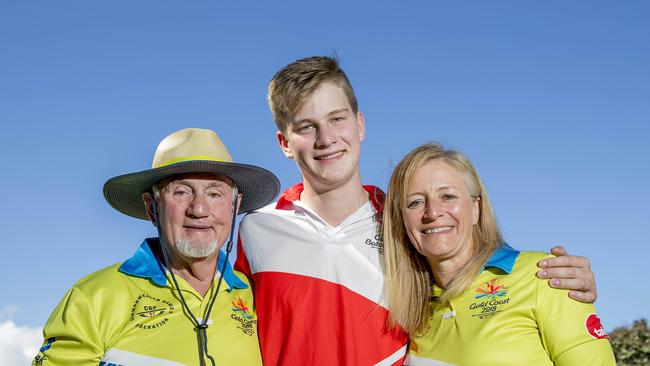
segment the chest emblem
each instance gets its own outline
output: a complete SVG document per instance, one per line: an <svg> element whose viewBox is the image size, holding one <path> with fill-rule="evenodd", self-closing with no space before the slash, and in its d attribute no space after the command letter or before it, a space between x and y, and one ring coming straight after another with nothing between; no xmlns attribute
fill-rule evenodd
<svg viewBox="0 0 650 366"><path fill-rule="evenodd" d="M252 319L253 317L250 313L248 307L244 301L239 297L238 297L230 303L233 305L232 310L233 312L241 314L245 319Z"/></svg>
<svg viewBox="0 0 650 366"><path fill-rule="evenodd" d="M383 237L381 234L377 234L372 238L367 238L364 243L371 248L377 250L380 254L384 254Z"/></svg>
<svg viewBox="0 0 650 366"><path fill-rule="evenodd" d="M130 321L135 322L135 327L141 329L156 329L166 324L169 320L168 316L174 313L175 309L174 304L167 300L155 297L142 293L135 300L131 308Z"/></svg>
<svg viewBox="0 0 650 366"><path fill-rule="evenodd" d="M250 310L248 306L244 300L239 297L237 297L231 302L232 306L231 310L232 310L231 318L238 323L237 328L241 330L245 334L249 336L254 335L256 331L257 321L254 315Z"/></svg>
<svg viewBox="0 0 650 366"><path fill-rule="evenodd" d="M475 290L476 294L474 299L486 298L490 299L494 299L505 296L507 293L507 289L504 284L499 284L499 278L495 278L485 283L480 287Z"/></svg>
<svg viewBox="0 0 650 366"><path fill-rule="evenodd" d="M481 319L485 319L490 317L501 311L506 307L510 300L508 293L508 289L505 284L501 283L499 278L494 278L489 281L484 283L479 287L475 289L474 299L481 300L470 304L469 309L472 313L472 316Z"/></svg>

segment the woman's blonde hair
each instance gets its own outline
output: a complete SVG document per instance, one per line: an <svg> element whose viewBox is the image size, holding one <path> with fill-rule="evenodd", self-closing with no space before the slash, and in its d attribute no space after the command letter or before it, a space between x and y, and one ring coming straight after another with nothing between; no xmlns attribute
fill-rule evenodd
<svg viewBox="0 0 650 366"><path fill-rule="evenodd" d="M429 303L434 282L430 267L425 257L417 251L411 243L406 232L402 215L406 200L407 190L416 171L429 162L436 160L442 160L462 174L468 190L473 199L479 200L479 220L472 230L473 250L473 258L448 285L437 303L442 304L460 295L480 272L495 249L501 246L503 242L488 195L480 178L470 160L458 151L444 149L440 144L430 143L419 146L408 153L396 167L391 177L383 213L383 226L385 283L384 290L388 305L390 326L400 325L412 335L425 332L430 310Z"/></svg>

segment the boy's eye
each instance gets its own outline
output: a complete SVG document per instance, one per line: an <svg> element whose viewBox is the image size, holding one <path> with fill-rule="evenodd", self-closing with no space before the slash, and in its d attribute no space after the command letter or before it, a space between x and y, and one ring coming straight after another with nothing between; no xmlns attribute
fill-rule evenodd
<svg viewBox="0 0 650 366"><path fill-rule="evenodd" d="M307 124L303 125L301 125L297 127L297 131L300 132L307 132L313 129L313 125Z"/></svg>

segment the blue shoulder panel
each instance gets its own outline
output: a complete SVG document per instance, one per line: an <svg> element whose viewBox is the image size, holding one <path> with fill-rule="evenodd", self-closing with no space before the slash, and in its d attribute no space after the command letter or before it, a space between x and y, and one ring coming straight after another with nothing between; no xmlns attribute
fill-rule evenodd
<svg viewBox="0 0 650 366"><path fill-rule="evenodd" d="M155 256L150 246L151 245L158 245L157 238L146 238L136 251L132 257L128 259L119 267L119 271L126 274L137 277L150 279L154 283L159 286L165 286L167 281L166 278L166 273L162 265Z"/></svg>
<svg viewBox="0 0 650 366"><path fill-rule="evenodd" d="M235 274L230 263L227 263L225 268L224 279L228 286L230 291L232 288L243 289L249 287L241 280ZM221 250L218 257L218 267L220 271L224 263L226 254Z"/></svg>
<svg viewBox="0 0 650 366"><path fill-rule="evenodd" d="M510 247L507 243L503 243L503 245L495 251L490 259L485 264L484 268L490 267L494 267L499 269L507 273L511 273L513 267L516 259L520 252Z"/></svg>
<svg viewBox="0 0 650 366"><path fill-rule="evenodd" d="M120 272L137 277L150 279L154 283L159 286L165 286L167 282L166 272L163 266L158 260L152 251L151 246L156 246L160 244L157 238L146 238L131 258L127 259L119 268ZM231 291L232 288L243 289L248 287L245 283L236 276L229 262L225 267L224 279ZM225 260L225 253L221 250L218 257L218 268L221 269Z"/></svg>

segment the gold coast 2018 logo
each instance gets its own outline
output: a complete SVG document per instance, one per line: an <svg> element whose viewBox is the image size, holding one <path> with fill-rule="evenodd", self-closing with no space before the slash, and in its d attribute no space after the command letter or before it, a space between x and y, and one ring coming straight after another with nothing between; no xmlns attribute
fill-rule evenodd
<svg viewBox="0 0 650 366"><path fill-rule="evenodd" d="M136 321L135 327L142 329L156 329L166 324L169 320L168 315L172 315L175 309L173 303L167 300L158 298L142 293L137 297L132 306L130 317L130 321Z"/></svg>
<svg viewBox="0 0 650 366"><path fill-rule="evenodd" d="M473 312L472 316L484 319L492 316L498 312L502 311L502 307L508 304L511 298L507 297L508 289L504 284L500 284L498 278L493 278L493 279L485 283L480 287L475 290L476 294L474 297L483 301L473 302L469 307Z"/></svg>
<svg viewBox="0 0 650 366"><path fill-rule="evenodd" d="M239 297L235 297L237 298L231 302L232 306L231 310L232 310L231 318L239 323L236 327L239 329L245 334L249 336L255 335L256 329L257 321L244 300Z"/></svg>

